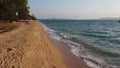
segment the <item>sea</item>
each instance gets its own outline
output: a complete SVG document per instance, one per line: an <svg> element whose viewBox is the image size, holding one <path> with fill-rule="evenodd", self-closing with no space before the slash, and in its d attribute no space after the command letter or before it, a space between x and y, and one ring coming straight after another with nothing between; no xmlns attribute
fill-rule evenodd
<svg viewBox="0 0 120 68"><path fill-rule="evenodd" d="M43 26L44 30L49 36L49 37L54 39L57 40L61 41L65 43L70 47L71 51L71 53L77 57L78 57L82 58L85 63L92 68L120 68L120 22L117 20L54 20L50 19L52 20L39 20L41 25Z"/></svg>

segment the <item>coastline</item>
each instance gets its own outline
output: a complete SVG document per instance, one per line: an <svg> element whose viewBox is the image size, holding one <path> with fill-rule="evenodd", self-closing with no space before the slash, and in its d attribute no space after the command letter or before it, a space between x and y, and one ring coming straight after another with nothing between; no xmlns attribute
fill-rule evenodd
<svg viewBox="0 0 120 68"><path fill-rule="evenodd" d="M28 25L24 24L20 24L19 27L9 32L8 32L1 34L0 35L0 39L1 37L0 42L0 68L66 68L66 65L64 63L63 56L61 51L57 46L53 46L53 45L50 41L49 39L44 32L42 28L39 24L40 23L35 22L33 23L32 23Z"/></svg>
<svg viewBox="0 0 120 68"><path fill-rule="evenodd" d="M71 53L71 51L68 45L65 43L61 41L59 41L48 36L50 35L48 33L44 31L46 33L46 34L51 42L52 42L52 44L58 47L62 53L63 55L64 62L67 66L67 68L91 68L83 61L84 60L79 57L77 57ZM43 24L39 24L42 25L43 29L44 30L44 25Z"/></svg>
<svg viewBox="0 0 120 68"><path fill-rule="evenodd" d="M67 44L61 41L58 41L54 39L52 39L53 44L59 47L62 52L64 56L64 61L68 68L91 68L79 57L77 57L71 53L69 46L67 46Z"/></svg>
<svg viewBox="0 0 120 68"><path fill-rule="evenodd" d="M120 50L115 47L118 47L119 45L119 41L120 39L116 38L119 36L119 31L120 33L119 27L120 23L117 22L119 21L109 20L83 20L85 21L81 20L56 20L52 19L54 20L38 20L40 21L42 26L43 26L44 30L50 38L51 38L64 43L67 44L68 48L70 48L69 52L70 52L77 57L81 58L89 67L94 68L119 68L120 66L119 64L120 60L118 60L120 55ZM99 26L101 28L95 29L93 29L97 27L96 26ZM117 27L115 28L112 26L110 25L114 25ZM111 29L114 29L114 31L109 30ZM116 35L115 31L118 31ZM61 42L60 44L57 45L61 45ZM108 26L110 27L105 27ZM108 30L103 30L106 29ZM97 25L95 26L93 25ZM114 22L116 23L113 23ZM112 51L113 50L115 51ZM113 61L115 62L112 62Z"/></svg>

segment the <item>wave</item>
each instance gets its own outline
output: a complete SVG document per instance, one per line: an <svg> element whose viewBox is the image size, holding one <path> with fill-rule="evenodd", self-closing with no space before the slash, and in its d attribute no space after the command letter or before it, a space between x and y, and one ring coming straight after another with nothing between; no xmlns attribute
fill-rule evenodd
<svg viewBox="0 0 120 68"><path fill-rule="evenodd" d="M111 36L107 34L102 34L98 33L100 34L96 33L81 33L81 35L89 37L93 37L102 38L116 38L120 36Z"/></svg>
<svg viewBox="0 0 120 68"><path fill-rule="evenodd" d="M102 34L110 34L108 32L104 31L83 31L87 33L91 33Z"/></svg>
<svg viewBox="0 0 120 68"><path fill-rule="evenodd" d="M117 44L120 44L120 40L118 39L114 39L116 38L108 40L109 42Z"/></svg>
<svg viewBox="0 0 120 68"><path fill-rule="evenodd" d="M95 53L99 54L103 56L108 56L115 57L119 57L120 55L120 53L118 53L111 51L105 50L99 47L95 47L91 45L93 44L90 45L90 43L88 44L83 42L79 42L81 41L74 37L68 37L67 39L80 44L84 46L82 47L89 49ZM118 46L117 48L119 48Z"/></svg>

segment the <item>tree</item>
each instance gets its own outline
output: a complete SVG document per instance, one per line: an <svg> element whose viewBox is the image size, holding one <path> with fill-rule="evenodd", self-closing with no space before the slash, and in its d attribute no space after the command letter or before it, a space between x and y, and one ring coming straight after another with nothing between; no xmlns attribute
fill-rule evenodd
<svg viewBox="0 0 120 68"><path fill-rule="evenodd" d="M14 15L15 11L15 6L17 5L12 4L13 0L9 1L10 0L2 0L4 1L0 1L0 20L9 21L13 20L15 17L15 13ZM10 2L11 2L11 3L10 4Z"/></svg>
<svg viewBox="0 0 120 68"><path fill-rule="evenodd" d="M15 21L19 19L36 19L30 15L29 16L29 12L28 1L26 0L0 0L0 20L5 21L5 22L8 21ZM16 16L16 13L18 13L18 16Z"/></svg>
<svg viewBox="0 0 120 68"><path fill-rule="evenodd" d="M26 0L17 0L16 4L17 6L16 11L17 11L19 15L18 14L19 19L28 19L29 14L28 1Z"/></svg>

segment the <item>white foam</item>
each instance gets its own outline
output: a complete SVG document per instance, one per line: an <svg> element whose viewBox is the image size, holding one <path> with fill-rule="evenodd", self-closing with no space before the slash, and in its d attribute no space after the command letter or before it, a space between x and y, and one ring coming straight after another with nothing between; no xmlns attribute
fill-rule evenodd
<svg viewBox="0 0 120 68"><path fill-rule="evenodd" d="M93 68L103 68L101 65L95 64L85 59L83 59L87 64L88 65Z"/></svg>
<svg viewBox="0 0 120 68"><path fill-rule="evenodd" d="M56 31L49 28L45 25L41 23L40 23L42 26L45 32L49 37L54 39L57 40L61 41L61 37L59 36L55 33Z"/></svg>
<svg viewBox="0 0 120 68"><path fill-rule="evenodd" d="M67 39L68 37L63 33L60 34L64 37L63 38Z"/></svg>
<svg viewBox="0 0 120 68"><path fill-rule="evenodd" d="M84 63L85 61L87 65L93 68L103 68L101 64L106 62L104 62L104 61L99 58L96 57L91 55L90 53L89 55L89 52L87 50L80 46L80 44L73 42L69 40L64 40L62 41L68 44L68 45L71 49L71 51L75 56L80 57L84 60Z"/></svg>
<svg viewBox="0 0 120 68"><path fill-rule="evenodd" d="M45 25L41 23L40 23L44 29L46 31L51 32L55 32L55 31L49 28Z"/></svg>

